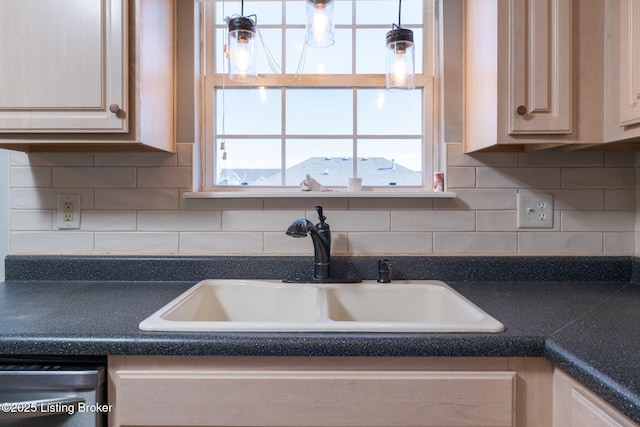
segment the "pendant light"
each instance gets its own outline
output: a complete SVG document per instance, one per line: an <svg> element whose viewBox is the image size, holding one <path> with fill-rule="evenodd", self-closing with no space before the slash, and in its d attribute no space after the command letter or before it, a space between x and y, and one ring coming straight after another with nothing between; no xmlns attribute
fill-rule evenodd
<svg viewBox="0 0 640 427"><path fill-rule="evenodd" d="M401 0L399 0L398 25L392 24L392 30L386 34L386 88L389 90L410 90L415 88L415 80L414 82L415 69L414 60L415 56L413 36L413 31L405 28L401 28Z"/></svg>
<svg viewBox="0 0 640 427"><path fill-rule="evenodd" d="M255 55L255 42L256 34L255 21L248 17L244 16L244 0L241 1L241 16L229 18L228 23L228 52L229 78L234 81L243 82L254 81L257 77Z"/></svg>
<svg viewBox="0 0 640 427"><path fill-rule="evenodd" d="M334 6L334 0L306 0L306 4L307 22L306 27L307 33L306 40L306 44L313 47L327 47L334 44L335 30L335 25L333 16Z"/></svg>

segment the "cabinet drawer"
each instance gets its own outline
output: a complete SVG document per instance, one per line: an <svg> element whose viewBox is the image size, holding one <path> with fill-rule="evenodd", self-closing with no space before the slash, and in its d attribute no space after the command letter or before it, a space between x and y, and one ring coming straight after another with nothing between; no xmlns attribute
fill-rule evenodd
<svg viewBox="0 0 640 427"><path fill-rule="evenodd" d="M119 415L117 425L304 426L514 426L515 372L344 371L270 370L233 371L195 370L117 370L111 374L116 386L115 398L111 396Z"/></svg>

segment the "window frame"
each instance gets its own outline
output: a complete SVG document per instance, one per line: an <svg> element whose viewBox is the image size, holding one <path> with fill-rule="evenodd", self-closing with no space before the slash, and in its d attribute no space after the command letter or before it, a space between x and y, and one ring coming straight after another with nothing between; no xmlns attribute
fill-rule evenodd
<svg viewBox="0 0 640 427"><path fill-rule="evenodd" d="M247 83L232 82L225 74L215 74L215 59L210 50L215 50L215 30L214 13L216 0L201 2L198 13L199 47L199 64L200 108L195 120L199 121L198 150L200 172L195 179L197 192L186 194L187 197L257 197L273 195L280 196L318 196L319 192L302 192L299 187L275 186L242 186L214 185L215 164L214 160L217 147L214 140L215 112L215 88L223 86L228 88L243 87L307 88L312 87L353 88L383 88L385 84L385 74L298 74L294 80L291 74L261 74L255 82ZM441 108L440 73L441 30L438 17L441 13L441 1L431 0L422 0L424 4L423 29L424 39L416 41L416 46L422 49L423 72L415 75L416 88L423 88L423 186L403 186L363 187L363 191L356 193L347 193L346 188L332 187L333 192L322 192L322 197L378 197L382 196L401 197L452 197L456 195L449 192L434 192L432 184L434 171L442 171L445 167L440 115ZM353 139L358 138L354 131Z"/></svg>

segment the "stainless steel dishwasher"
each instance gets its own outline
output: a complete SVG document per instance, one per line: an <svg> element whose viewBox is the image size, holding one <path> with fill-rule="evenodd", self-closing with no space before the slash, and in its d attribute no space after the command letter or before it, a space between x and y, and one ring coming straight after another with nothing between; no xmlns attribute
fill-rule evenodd
<svg viewBox="0 0 640 427"><path fill-rule="evenodd" d="M110 409L106 403L105 380L105 368L101 366L92 366L56 364L4 363L0 365L0 426L77 427L106 426L107 415Z"/></svg>

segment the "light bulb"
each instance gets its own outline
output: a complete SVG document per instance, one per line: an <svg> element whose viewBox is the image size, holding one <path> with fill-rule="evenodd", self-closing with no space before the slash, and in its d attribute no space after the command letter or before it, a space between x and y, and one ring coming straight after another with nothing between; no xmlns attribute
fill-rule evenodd
<svg viewBox="0 0 640 427"><path fill-rule="evenodd" d="M239 73L246 75L247 71L251 68L252 62L252 56L251 52L247 43L238 43L237 48L235 51L232 59L234 63L234 66Z"/></svg>
<svg viewBox="0 0 640 427"><path fill-rule="evenodd" d="M313 38L316 44L322 44L327 42L323 39L326 39L329 28L329 21L324 9L316 9L313 15L312 24L312 30Z"/></svg>
<svg viewBox="0 0 640 427"><path fill-rule="evenodd" d="M406 59L404 54L396 54L395 60L392 66L391 72L392 78L394 82L393 86L405 86L408 79L408 67Z"/></svg>
<svg viewBox="0 0 640 427"><path fill-rule="evenodd" d="M306 41L307 45L314 47L327 47L334 44L334 39L335 27L333 19L333 14L334 0L307 0L307 34Z"/></svg>

